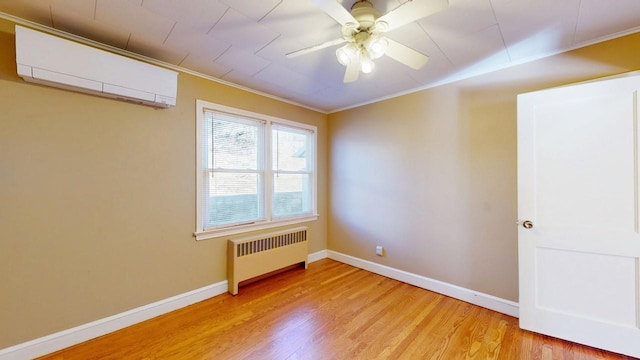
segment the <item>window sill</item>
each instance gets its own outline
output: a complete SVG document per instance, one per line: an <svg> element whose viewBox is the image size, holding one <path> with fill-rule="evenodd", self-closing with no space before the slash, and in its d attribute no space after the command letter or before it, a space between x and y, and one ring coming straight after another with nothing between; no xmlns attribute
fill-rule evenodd
<svg viewBox="0 0 640 360"><path fill-rule="evenodd" d="M290 225L317 220L319 216L317 215L311 215L307 216L282 220L254 224L240 225L231 227L195 232L194 235L197 241L234 235L254 231L261 230Z"/></svg>

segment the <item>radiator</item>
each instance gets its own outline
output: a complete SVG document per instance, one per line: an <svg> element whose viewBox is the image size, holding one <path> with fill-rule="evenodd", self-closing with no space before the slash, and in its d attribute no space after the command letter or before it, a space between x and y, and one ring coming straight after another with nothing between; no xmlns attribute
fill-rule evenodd
<svg viewBox="0 0 640 360"><path fill-rule="evenodd" d="M306 227L297 227L276 232L228 240L228 260L227 267L229 292L235 296L238 292L238 287L240 282L295 264L304 263L305 270L307 267L308 247Z"/></svg>

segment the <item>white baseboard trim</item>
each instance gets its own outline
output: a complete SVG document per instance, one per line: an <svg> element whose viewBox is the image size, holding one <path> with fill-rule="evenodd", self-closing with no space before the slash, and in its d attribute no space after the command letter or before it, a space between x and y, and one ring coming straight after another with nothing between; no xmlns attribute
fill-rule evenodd
<svg viewBox="0 0 640 360"><path fill-rule="evenodd" d="M227 280L197 289L162 300L82 325L0 350L0 360L17 360L30 359L48 354L115 331L152 318L227 292L228 288Z"/></svg>
<svg viewBox="0 0 640 360"><path fill-rule="evenodd" d="M327 250L322 250L317 252L309 254L308 257L308 263L311 263L328 257L328 253Z"/></svg>
<svg viewBox="0 0 640 360"><path fill-rule="evenodd" d="M340 253L335 251L327 250L328 258L338 261L384 276L451 297L498 312L515 317L519 317L519 304L515 302L461 287L408 272Z"/></svg>

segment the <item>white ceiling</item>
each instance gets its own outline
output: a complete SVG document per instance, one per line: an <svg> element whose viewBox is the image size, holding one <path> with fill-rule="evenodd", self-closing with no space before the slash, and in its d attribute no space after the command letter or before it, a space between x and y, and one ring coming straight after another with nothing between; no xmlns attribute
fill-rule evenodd
<svg viewBox="0 0 640 360"><path fill-rule="evenodd" d="M285 57L286 53L340 37L340 25L308 0L0 0L0 12L139 54L322 111L329 112L517 64L625 34L640 31L640 0L449 0L450 6L443 11L387 33L388 37L430 56L430 60L421 70L413 70L387 57L376 60L376 70L370 74L362 74L355 83L343 84L344 67L335 59L335 46L294 58ZM383 14L408 0L370 0ZM349 10L355 0L343 0L343 6Z"/></svg>

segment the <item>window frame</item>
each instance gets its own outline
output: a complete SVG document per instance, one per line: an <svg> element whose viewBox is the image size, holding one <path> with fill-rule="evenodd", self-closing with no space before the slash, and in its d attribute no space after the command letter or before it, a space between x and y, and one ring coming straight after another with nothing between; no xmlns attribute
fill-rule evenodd
<svg viewBox="0 0 640 360"><path fill-rule="evenodd" d="M317 206L317 127L311 125L227 106L198 99L196 103L196 230L194 234L196 240L202 240L260 230L318 220ZM264 157L264 181L263 188L265 203L265 220L257 221L248 224L230 225L223 225L215 227L204 228L204 174L205 170L203 165L204 151L203 135L205 120L205 114L207 110L226 113L235 116L264 122L264 131L261 150ZM310 177L311 194L311 210L310 214L279 218L274 218L272 201L274 190L273 178L275 173L272 162L272 152L273 146L271 137L273 124L305 131L311 133L310 139L313 143L311 147L313 151L309 159L312 166Z"/></svg>

